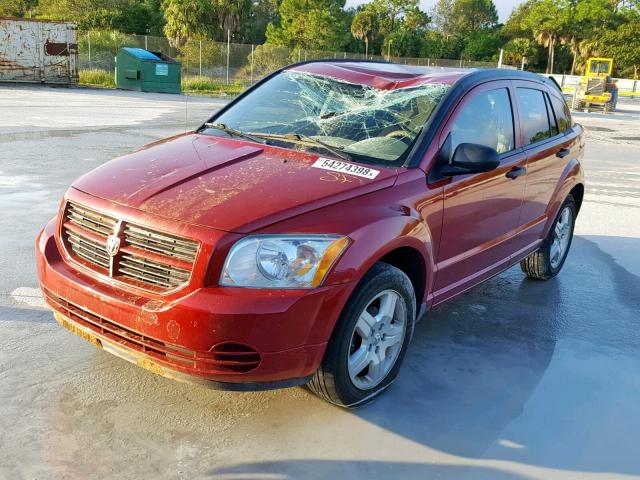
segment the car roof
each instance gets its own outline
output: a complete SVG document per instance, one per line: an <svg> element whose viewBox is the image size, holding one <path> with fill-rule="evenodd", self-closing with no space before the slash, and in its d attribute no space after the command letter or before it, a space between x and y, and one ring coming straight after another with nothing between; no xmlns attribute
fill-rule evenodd
<svg viewBox="0 0 640 480"><path fill-rule="evenodd" d="M410 87L428 83L442 83L450 85L454 85L464 78L467 84L473 84L491 80L510 79L518 79L534 81L558 88L556 84L545 77L534 73L512 69L486 69L434 67L407 65L385 62L380 62L347 59L343 60L317 60L299 63L283 68L289 70L331 77L348 82L371 86L378 89L385 90Z"/></svg>

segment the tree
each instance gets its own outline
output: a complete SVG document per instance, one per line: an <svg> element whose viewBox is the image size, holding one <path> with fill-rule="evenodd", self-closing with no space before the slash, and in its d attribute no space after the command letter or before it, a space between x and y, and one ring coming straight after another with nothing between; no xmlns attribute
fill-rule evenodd
<svg viewBox="0 0 640 480"><path fill-rule="evenodd" d="M364 40L365 44L365 56L368 56L369 44L369 37L377 27L377 19L375 14L372 10L365 7L365 8L358 12L355 16L351 24L351 30L353 37L359 40Z"/></svg>
<svg viewBox="0 0 640 480"><path fill-rule="evenodd" d="M164 33L170 40L173 45L182 45L186 43L188 39L192 38L196 35L208 35L212 33L210 26L203 22L203 19L207 13L207 4L206 0L162 0L162 8L165 20ZM210 18L208 23L213 23Z"/></svg>
<svg viewBox="0 0 640 480"><path fill-rule="evenodd" d="M348 27L345 23L346 15L344 11L345 0L283 0L279 9L279 22L269 24L266 31L267 43L296 49L309 49L331 51L339 51L348 41Z"/></svg>
<svg viewBox="0 0 640 480"><path fill-rule="evenodd" d="M506 64L515 65L521 65L524 59L526 64L535 63L538 51L538 48L534 41L528 38L523 38L519 37L511 40L506 43L503 48L504 52L503 62Z"/></svg>
<svg viewBox="0 0 640 480"><path fill-rule="evenodd" d="M250 0L162 0L162 7L166 23L164 27L164 32L174 45L183 45L187 40L197 37L206 37L221 40L226 40L227 32L234 34L240 31L249 16L252 4Z"/></svg>
<svg viewBox="0 0 640 480"><path fill-rule="evenodd" d="M631 13L628 21L617 28L606 31L601 37L602 53L614 59L614 67L617 71L622 73L626 70L633 73L633 78L637 80L640 67L640 49L637 43L640 36L640 14L636 13Z"/></svg>
<svg viewBox="0 0 640 480"><path fill-rule="evenodd" d="M479 29L474 32L469 34L464 50L464 57L467 59L479 61L492 61L496 60L503 41L498 32L497 29Z"/></svg>
<svg viewBox="0 0 640 480"><path fill-rule="evenodd" d="M454 28L451 21L451 13L453 9L454 0L438 0L431 12L432 23L436 31L440 32L446 37L454 34Z"/></svg>
<svg viewBox="0 0 640 480"><path fill-rule="evenodd" d="M9 17L18 17L29 16L38 2L38 0L3 0L0 4L0 17L4 16Z"/></svg>
<svg viewBox="0 0 640 480"><path fill-rule="evenodd" d="M492 0L455 0L453 4L453 8L451 12L451 18L450 22L458 34L468 35L479 30L493 27L497 24L498 18L496 7Z"/></svg>
<svg viewBox="0 0 640 480"><path fill-rule="evenodd" d="M266 30L268 24L277 22L279 13L278 12L281 0L254 0L253 4L249 11L249 15L245 23L245 27L239 35L244 43L261 44L266 41Z"/></svg>
<svg viewBox="0 0 640 480"><path fill-rule="evenodd" d="M223 34L227 32L235 33L239 31L250 14L252 6L251 0L210 0L211 5L218 24Z"/></svg>
<svg viewBox="0 0 640 480"><path fill-rule="evenodd" d="M380 33L384 36L396 31L402 17L411 10L418 10L418 0L373 0L370 6L376 13L378 17L378 22Z"/></svg>
<svg viewBox="0 0 640 480"><path fill-rule="evenodd" d="M537 0L531 7L527 14L522 20L522 28L533 32L534 37L538 43L548 48L548 52L546 73L551 74L553 72L555 49L560 36L566 29L570 22L570 9L568 4L568 0Z"/></svg>

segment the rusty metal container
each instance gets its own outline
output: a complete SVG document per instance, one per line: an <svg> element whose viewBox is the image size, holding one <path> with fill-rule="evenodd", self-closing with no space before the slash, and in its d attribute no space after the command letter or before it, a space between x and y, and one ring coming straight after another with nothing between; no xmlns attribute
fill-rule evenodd
<svg viewBox="0 0 640 480"><path fill-rule="evenodd" d="M31 19L0 18L0 81L49 83L58 84L78 84L77 62L78 52L76 33L76 24L69 22L35 20Z"/></svg>

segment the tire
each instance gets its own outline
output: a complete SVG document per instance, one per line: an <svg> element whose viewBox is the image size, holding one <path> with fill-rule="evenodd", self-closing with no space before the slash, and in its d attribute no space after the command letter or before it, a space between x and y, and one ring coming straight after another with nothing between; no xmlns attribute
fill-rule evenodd
<svg viewBox="0 0 640 480"><path fill-rule="evenodd" d="M396 377L413 334L416 314L415 292L407 275L397 268L385 263L376 263L356 288L346 305L334 329L321 365L307 386L314 393L328 402L344 407L362 406L386 389ZM393 320L379 311L386 305L387 314L391 312L392 299L394 299ZM363 324L367 328L366 339L361 335ZM369 315L365 317L365 309Z"/></svg>
<svg viewBox="0 0 640 480"><path fill-rule="evenodd" d="M571 194L565 200L560 209L547 236L539 249L531 254L520 262L521 269L529 278L541 280L548 280L554 277L559 273L563 266L571 246L577 213L575 201ZM559 255L555 255L558 251L555 243L557 239L560 246L565 245ZM566 224L566 217L563 215L569 215L569 223L567 227L558 227L559 224ZM556 228L564 230L564 235L559 238Z"/></svg>

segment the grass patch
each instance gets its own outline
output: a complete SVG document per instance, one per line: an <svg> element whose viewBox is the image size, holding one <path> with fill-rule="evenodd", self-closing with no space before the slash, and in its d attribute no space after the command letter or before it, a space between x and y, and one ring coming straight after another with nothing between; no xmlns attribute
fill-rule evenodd
<svg viewBox="0 0 640 480"><path fill-rule="evenodd" d="M79 83L83 85L98 86L98 87L115 88L115 82L114 73L105 70L97 69L90 69L86 70L79 70Z"/></svg>
<svg viewBox="0 0 640 480"><path fill-rule="evenodd" d="M182 78L182 93L190 95L215 96L236 96L243 92L246 87L240 82L227 83L213 80L209 77L193 75L187 75ZM99 69L79 70L79 83L83 85L107 88L115 88L115 80L113 72Z"/></svg>
<svg viewBox="0 0 640 480"><path fill-rule="evenodd" d="M204 76L196 76L191 75L182 77L182 91L187 94L210 95L216 96L223 95L239 95L245 88L243 84L239 82L235 82L227 84L224 82L216 81Z"/></svg>

